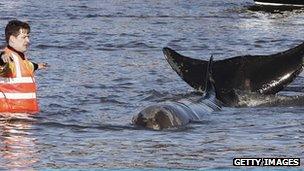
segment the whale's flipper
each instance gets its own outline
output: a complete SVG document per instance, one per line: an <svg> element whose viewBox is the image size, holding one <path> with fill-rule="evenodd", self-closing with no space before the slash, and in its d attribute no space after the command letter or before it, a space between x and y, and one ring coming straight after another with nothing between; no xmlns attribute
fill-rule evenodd
<svg viewBox="0 0 304 171"><path fill-rule="evenodd" d="M275 94L284 88L298 76L303 69L304 43L301 44L301 45L283 52L271 55L259 55L253 56L249 55L243 56L239 56L222 60L214 61L212 69L214 82L216 87L217 98L225 103L233 106L234 104L233 100L231 102L231 98L234 94L234 90L239 90L244 91L255 92L263 94ZM172 67L184 81L194 88L201 91L205 90L206 70L209 61L203 60L195 59L181 55L167 47L163 49L166 59Z"/></svg>

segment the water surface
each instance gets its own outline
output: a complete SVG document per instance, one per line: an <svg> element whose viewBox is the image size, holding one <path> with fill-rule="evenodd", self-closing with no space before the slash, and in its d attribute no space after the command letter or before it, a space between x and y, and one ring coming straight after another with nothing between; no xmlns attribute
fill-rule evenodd
<svg viewBox="0 0 304 171"><path fill-rule="evenodd" d="M2 28L1 40L4 44L4 28L8 21L15 18L29 22L32 28L31 37L31 47L28 54L35 62L45 61L51 66L46 70L37 72L38 92L41 111L36 118L9 119L5 118L1 120L0 139L0 169L50 169L63 168L67 169L122 168L177 168L181 169L232 168L232 158L237 157L299 157L303 160L304 152L304 126L303 107L243 108L225 108L221 111L208 114L202 122L192 124L182 129L166 131L152 131L134 128L131 124L131 117L144 107L153 103L168 100L174 100L193 95L194 90L179 78L166 62L161 51L164 46L168 46L187 56L191 56L200 59L208 59L213 53L215 60L249 54L270 54L285 50L302 43L304 28L304 12L299 10L271 13L263 11L251 10L252 0L237 1L230 0L195 1L159 0L152 1L140 0L125 1L76 0L58 1L16 0L11 2L0 1L0 24ZM292 85L297 92L291 92L294 96L302 92L303 77L299 77Z"/></svg>

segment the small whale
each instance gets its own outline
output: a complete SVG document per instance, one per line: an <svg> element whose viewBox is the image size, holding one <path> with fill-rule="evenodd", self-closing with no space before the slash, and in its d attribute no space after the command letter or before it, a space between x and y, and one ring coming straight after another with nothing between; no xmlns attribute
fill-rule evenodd
<svg viewBox="0 0 304 171"><path fill-rule="evenodd" d="M132 118L132 122L134 125L155 130L161 130L165 129L182 127L186 125L192 121L198 121L202 120L205 114L220 110L222 106L222 103L216 99L215 88L213 82L212 73L210 69L214 58L211 57L208 64L207 68L208 72L206 72L206 80L205 85L206 83L205 90L203 96L199 99L194 101L188 100L181 100L176 102L172 101L162 103L154 104L145 108Z"/></svg>

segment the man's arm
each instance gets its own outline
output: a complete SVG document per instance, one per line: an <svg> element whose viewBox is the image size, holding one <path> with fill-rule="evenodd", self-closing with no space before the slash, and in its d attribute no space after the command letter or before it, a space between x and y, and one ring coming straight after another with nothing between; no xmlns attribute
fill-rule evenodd
<svg viewBox="0 0 304 171"><path fill-rule="evenodd" d="M32 63L34 67L34 71L35 71L39 68L38 64L37 64L33 62L30 63Z"/></svg>
<svg viewBox="0 0 304 171"><path fill-rule="evenodd" d="M10 61L14 61L13 60L10 56L6 55L3 51L1 52L0 53L0 66L3 66ZM38 63L30 62L32 63L34 67L34 71L36 71L38 69L43 69L47 67L49 65L46 63Z"/></svg>
<svg viewBox="0 0 304 171"><path fill-rule="evenodd" d="M39 64L32 62L30 63L32 63L34 67L34 71L36 71L38 69L44 69L49 66L48 65L47 63L37 63Z"/></svg>

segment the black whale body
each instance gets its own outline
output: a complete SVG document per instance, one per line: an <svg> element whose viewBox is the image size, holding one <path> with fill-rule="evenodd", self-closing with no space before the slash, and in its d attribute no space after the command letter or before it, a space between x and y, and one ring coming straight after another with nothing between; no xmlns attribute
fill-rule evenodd
<svg viewBox="0 0 304 171"><path fill-rule="evenodd" d="M216 89L217 98L228 106L238 106L238 100L235 94L235 90L238 90L246 92L253 92L263 94L275 94L283 89L299 75L303 69L304 43L296 47L283 52L271 55L257 55L253 56L251 55L239 56L213 62L212 69L214 82ZM185 82L195 89L200 91L205 89L204 85L207 65L209 61L196 59L184 56L169 48L165 47L163 51L168 62L173 69Z"/></svg>
<svg viewBox="0 0 304 171"><path fill-rule="evenodd" d="M303 11L304 6L290 6L284 5L280 6L270 5L251 5L253 6L248 6L248 10L250 11L257 12L263 12L277 14L283 14L285 12L292 12L294 11L298 13L301 13L302 9Z"/></svg>

